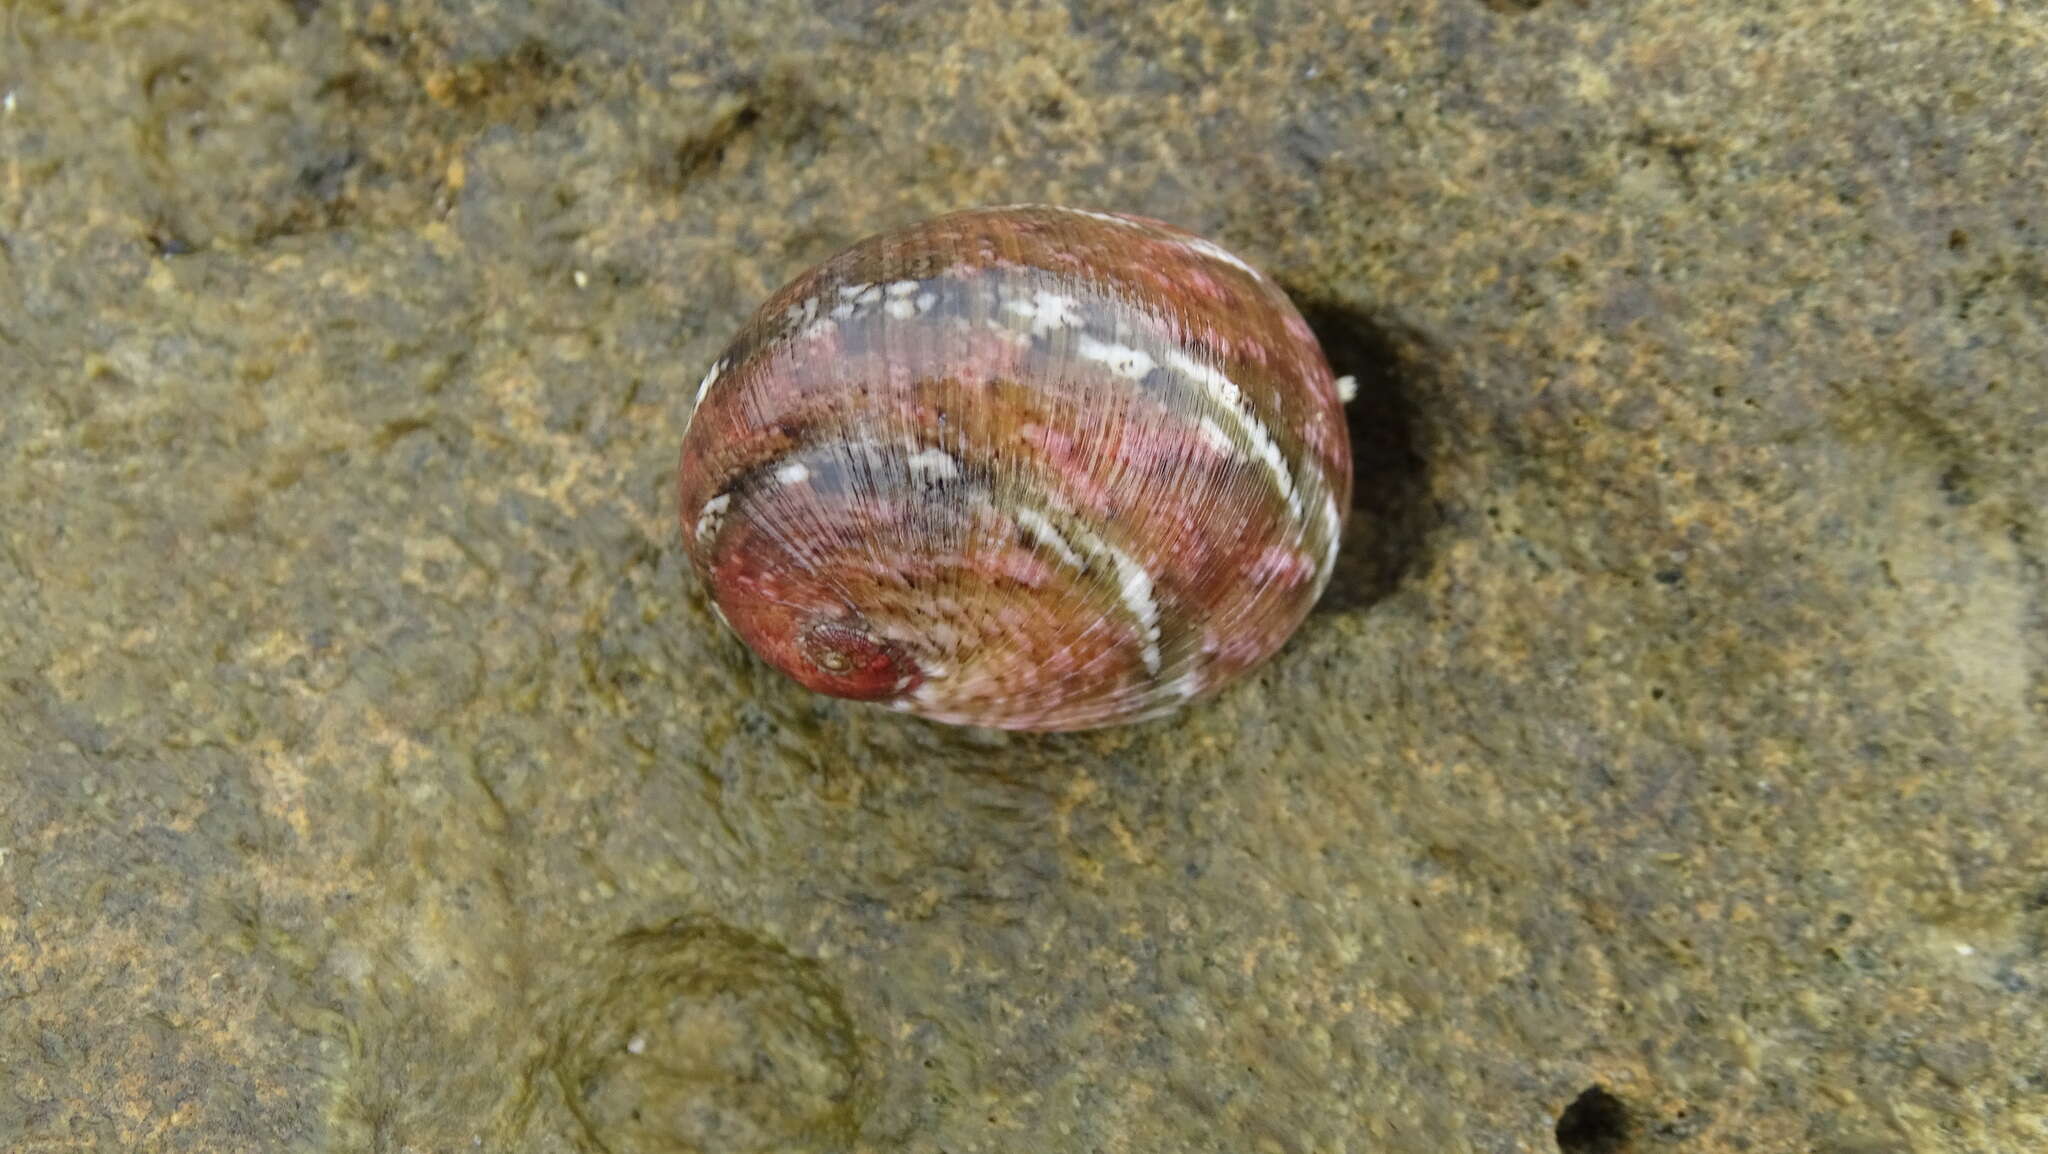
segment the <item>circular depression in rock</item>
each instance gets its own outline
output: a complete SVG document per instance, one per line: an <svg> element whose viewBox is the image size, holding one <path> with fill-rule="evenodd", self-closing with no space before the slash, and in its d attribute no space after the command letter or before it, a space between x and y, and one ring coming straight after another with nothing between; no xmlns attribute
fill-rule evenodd
<svg viewBox="0 0 2048 1154"><path fill-rule="evenodd" d="M865 1109L857 1039L836 988L816 965L774 944L720 923L691 920L618 938L596 970L589 993L572 1001L555 1069L565 1094L591 1145L610 1154L790 1154L841 1149L855 1136Z"/></svg>

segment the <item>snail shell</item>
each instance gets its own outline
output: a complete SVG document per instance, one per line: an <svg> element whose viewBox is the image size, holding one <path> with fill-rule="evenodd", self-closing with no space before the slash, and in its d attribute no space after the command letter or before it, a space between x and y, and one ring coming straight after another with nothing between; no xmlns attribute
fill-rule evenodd
<svg viewBox="0 0 2048 1154"><path fill-rule="evenodd" d="M704 376L683 444L679 506L688 556L724 620L762 658L810 689L955 723L1038 730L1081 729L1157 716L1218 690L1274 654L1305 616L1331 576L1350 494L1350 453L1337 385L1312 332L1281 290L1251 266L1208 241L1151 219L1072 209L1026 206L955 213L866 240L799 276L768 300Z"/></svg>

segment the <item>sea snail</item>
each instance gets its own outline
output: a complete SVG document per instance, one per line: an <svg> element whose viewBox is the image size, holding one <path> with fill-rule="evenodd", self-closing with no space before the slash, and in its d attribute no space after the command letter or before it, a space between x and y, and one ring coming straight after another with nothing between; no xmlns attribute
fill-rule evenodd
<svg viewBox="0 0 2048 1154"><path fill-rule="evenodd" d="M1330 578L1350 498L1350 449L1336 380L1308 325L1272 280L1213 243L1151 219L1069 208L1021 206L958 212L865 240L795 278L765 303L704 375L684 438L678 490L683 539L694 569L724 621L764 660L816 692L888 705L935 721L1028 730L1083 729L1157 716L1220 689L1273 655L1304 618Z"/></svg>

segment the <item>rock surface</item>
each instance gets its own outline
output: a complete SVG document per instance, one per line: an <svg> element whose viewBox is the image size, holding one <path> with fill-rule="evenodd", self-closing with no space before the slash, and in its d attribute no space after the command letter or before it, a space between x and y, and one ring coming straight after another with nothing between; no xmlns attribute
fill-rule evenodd
<svg viewBox="0 0 2048 1154"><path fill-rule="evenodd" d="M25 1L0 21L0 1148L12 1151L1411 1152L2031 1151L2048 1144L2048 16L2025 0L1458 0L865 4L399 0ZM1340 369L1360 374L1357 529L1330 597L1264 675L1178 720L1037 739L944 729L803 694L718 630L679 561L670 476L695 379L751 305L793 272L866 233L952 206L1068 200L1174 219L1266 265L1314 311Z"/></svg>

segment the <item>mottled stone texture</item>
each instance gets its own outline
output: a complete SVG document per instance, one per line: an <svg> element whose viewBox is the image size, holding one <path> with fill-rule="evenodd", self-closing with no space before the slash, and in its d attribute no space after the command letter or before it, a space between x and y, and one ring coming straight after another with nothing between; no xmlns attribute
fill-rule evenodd
<svg viewBox="0 0 2048 1154"><path fill-rule="evenodd" d="M615 2L18 0L0 13L0 1137L11 1151L1384 1152L2026 1152L2048 1145L2048 450L2048 11L2021 0L1421 0L1347 4ZM1180 720L1028 740L952 730L815 697L764 668L713 623L678 549L671 478L695 381L757 300L858 235L966 204L1023 200L1119 207L1187 225L1276 274L1361 383L1354 533L1324 606L1262 673Z"/></svg>

